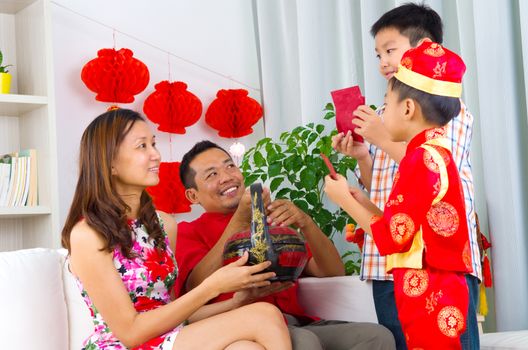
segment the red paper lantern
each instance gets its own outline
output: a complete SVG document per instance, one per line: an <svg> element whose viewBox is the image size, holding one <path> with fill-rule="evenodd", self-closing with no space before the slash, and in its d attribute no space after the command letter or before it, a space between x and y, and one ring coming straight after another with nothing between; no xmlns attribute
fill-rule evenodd
<svg viewBox="0 0 528 350"><path fill-rule="evenodd" d="M161 162L159 172L160 181L158 185L147 188L148 193L153 197L154 205L157 209L172 214L176 213L191 212L191 204L185 196L185 189L180 179L179 174L180 162Z"/></svg>
<svg viewBox="0 0 528 350"><path fill-rule="evenodd" d="M147 87L149 80L149 73L148 69L144 63L133 57L133 52L125 47L117 51L114 49L102 49L98 51L98 57L86 63L81 72L81 79L90 90L97 93L96 100L103 102L118 103L130 103L134 101L134 95L140 93Z"/></svg>
<svg viewBox="0 0 528 350"><path fill-rule="evenodd" d="M176 82L170 83L166 80L158 83L154 86L156 91L149 95L144 103L143 110L146 116L153 122L159 124L158 130L172 133L183 134L187 131L184 128L192 125L197 122L201 115L202 111L202 103L196 96L187 90L187 85L183 82Z"/></svg>
<svg viewBox="0 0 528 350"><path fill-rule="evenodd" d="M262 108L258 102L248 96L248 91L244 89L232 89L228 90L221 90L217 92L217 97L210 105L206 113L206 123L213 128L219 131L219 136L229 138L235 138L245 136L253 132L252 126L262 117L263 113Z"/></svg>

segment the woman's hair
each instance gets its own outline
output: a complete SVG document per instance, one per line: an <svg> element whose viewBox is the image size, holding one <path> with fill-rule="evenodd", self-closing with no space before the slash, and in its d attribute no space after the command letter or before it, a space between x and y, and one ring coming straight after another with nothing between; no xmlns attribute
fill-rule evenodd
<svg viewBox="0 0 528 350"><path fill-rule="evenodd" d="M85 219L88 225L101 235L105 243L103 250L110 252L118 246L127 258L133 257L131 250L133 243L132 233L127 221L127 212L131 209L121 198L116 190L114 178L111 174L112 164L125 137L137 121L144 122L145 120L139 113L126 109L114 109L95 118L85 130L81 139L79 161L79 177L71 207L62 232L62 245L71 252L70 237L72 229L81 219ZM166 249L163 232L150 196L144 189L140 199L138 219L146 228L150 238L158 249Z"/></svg>

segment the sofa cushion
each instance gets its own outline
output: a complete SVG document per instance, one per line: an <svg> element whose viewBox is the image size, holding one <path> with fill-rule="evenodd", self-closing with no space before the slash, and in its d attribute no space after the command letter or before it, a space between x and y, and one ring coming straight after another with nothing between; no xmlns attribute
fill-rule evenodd
<svg viewBox="0 0 528 350"><path fill-rule="evenodd" d="M67 312L63 290L61 256L56 250L38 248L0 253L0 311L1 349L32 349L47 350L68 349L68 333Z"/></svg>
<svg viewBox="0 0 528 350"><path fill-rule="evenodd" d="M299 299L301 304L309 315L314 315L327 320L336 320L378 323L373 299L371 283L359 280L359 276L342 276L340 277L334 277L318 278L312 277L299 279Z"/></svg>
<svg viewBox="0 0 528 350"><path fill-rule="evenodd" d="M94 326L92 320L88 307L82 298L74 277L69 270L67 263L63 263L63 275L64 291L67 305L69 332L69 338L70 350L77 350L82 348L83 341L89 337L93 331ZM67 250L63 249L59 250L64 259L67 255Z"/></svg>
<svg viewBox="0 0 528 350"><path fill-rule="evenodd" d="M488 350L511 349L528 349L528 330L522 330L520 331L499 332L493 333L488 333L481 335L480 342L481 350Z"/></svg>

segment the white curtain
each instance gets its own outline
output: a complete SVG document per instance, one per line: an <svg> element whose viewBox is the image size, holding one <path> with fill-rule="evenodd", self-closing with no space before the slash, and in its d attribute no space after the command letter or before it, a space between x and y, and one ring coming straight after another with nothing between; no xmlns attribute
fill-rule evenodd
<svg viewBox="0 0 528 350"><path fill-rule="evenodd" d="M528 182L522 178L528 171L528 161L524 151L528 149L528 127L526 99L528 92L525 82L528 77L528 2L516 0L438 0L425 2L440 14L444 21L445 45L463 56L468 69L464 82L464 100L475 116L474 135L472 146L472 159L476 193L476 206L484 232L490 232L493 246L492 254L495 288L496 326L494 316L493 299L489 301L491 309L485 326L487 330L512 330L528 328L528 244L527 240ZM277 138L281 132L312 121L330 124L322 119L322 107L331 100L329 91L359 84L369 104L381 105L386 82L378 73L373 40L369 32L370 26L386 11L407 1L381 0L254 0L255 29L260 62L262 95L265 112L265 130L267 136Z"/></svg>

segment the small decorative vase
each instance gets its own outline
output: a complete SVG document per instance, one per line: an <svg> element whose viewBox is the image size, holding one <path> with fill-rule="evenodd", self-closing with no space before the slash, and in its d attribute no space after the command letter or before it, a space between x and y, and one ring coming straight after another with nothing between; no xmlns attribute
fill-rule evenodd
<svg viewBox="0 0 528 350"><path fill-rule="evenodd" d="M9 94L10 90L11 78L11 74L7 73L0 73L0 93L5 94Z"/></svg>
<svg viewBox="0 0 528 350"><path fill-rule="evenodd" d="M275 281L289 281L297 279L302 272L307 262L308 257L304 240L296 230L288 227L268 226L266 218L262 196L262 185L257 183L250 186L252 217L250 231L244 231L236 233L225 243L223 257L225 265L240 258L245 251L249 251L249 258L248 262L251 266L266 261L271 261L272 265L266 270L276 272L276 276L270 280Z"/></svg>

